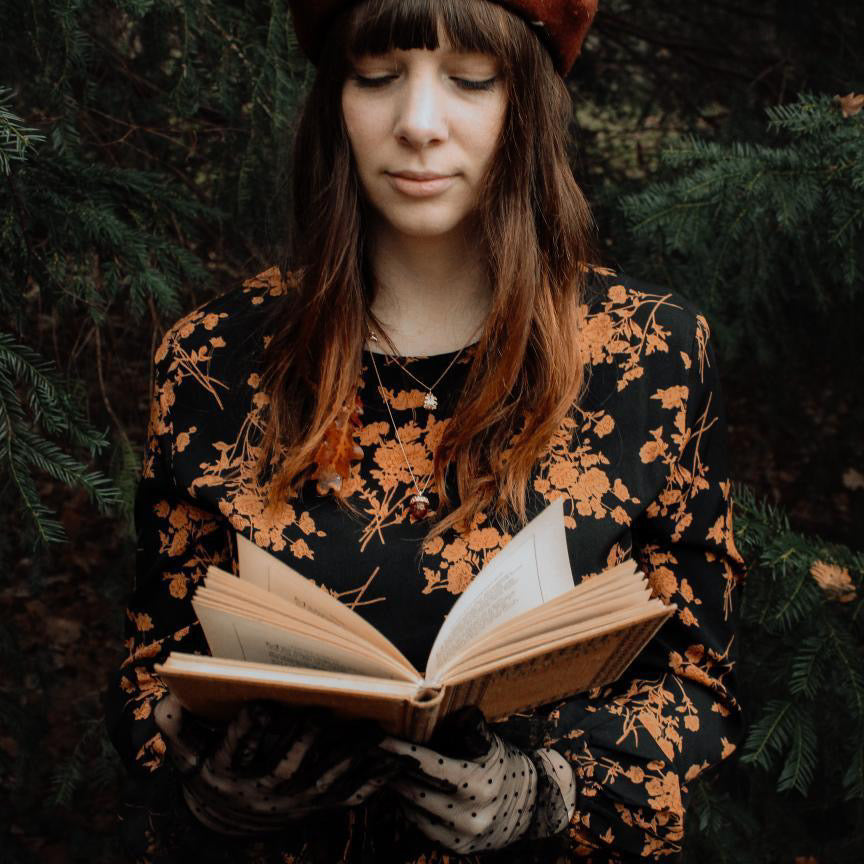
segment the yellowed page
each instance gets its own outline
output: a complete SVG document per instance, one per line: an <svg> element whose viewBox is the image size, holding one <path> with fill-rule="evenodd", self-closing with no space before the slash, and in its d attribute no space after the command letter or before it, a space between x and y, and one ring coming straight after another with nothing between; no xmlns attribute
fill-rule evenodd
<svg viewBox="0 0 864 864"><path fill-rule="evenodd" d="M484 672L514 664L523 656L547 647L551 650L558 644L564 644L593 636L614 628L637 623L657 615L661 615L670 608L658 598L647 601L636 613L632 610L616 611L591 621L563 627L555 631L532 637L510 645L490 650L469 658L449 670L446 682L449 685L465 677L483 674Z"/></svg>
<svg viewBox="0 0 864 864"><path fill-rule="evenodd" d="M162 667L171 671L188 671L201 674L205 673L215 678L245 678L251 680L277 682L300 687L324 689L338 692L377 693L382 695L410 699L416 696L418 688L417 682L405 682L371 676L329 672L323 670L241 661L175 652L171 652Z"/></svg>
<svg viewBox="0 0 864 864"><path fill-rule="evenodd" d="M212 653L215 657L346 672L409 680L415 678L398 666L389 666L380 659L368 657L356 651L349 651L315 637L299 633L262 621L251 621L242 615L213 608L193 597L192 604L203 629Z"/></svg>
<svg viewBox="0 0 864 864"><path fill-rule="evenodd" d="M353 632L367 641L380 647L403 664L405 669L419 675L414 667L395 646L361 616L338 599L276 557L237 532L238 562L241 580L271 593Z"/></svg>
<svg viewBox="0 0 864 864"><path fill-rule="evenodd" d="M465 704L478 705L488 720L496 720L543 705L616 681L675 610L666 606L663 611L643 620L577 639L562 640L557 644L542 646L511 664L473 672L446 686L442 714L446 716Z"/></svg>
<svg viewBox="0 0 864 864"><path fill-rule="evenodd" d="M197 716L220 722L230 720L245 702L258 699L274 700L294 707L315 706L335 711L344 716L367 718L377 723L388 733L405 738L411 737L413 729L433 725L443 693L429 697L415 684L298 668L228 661L201 657L191 661L189 656L172 652L164 664L156 664L156 672L185 707Z"/></svg>
<svg viewBox="0 0 864 864"><path fill-rule="evenodd" d="M285 623L288 627L287 620L302 622L322 634L338 634L339 638L346 639L372 653L390 658L392 663L403 669L413 679L419 677L419 673L398 651L395 657L392 652L392 643L372 627L375 637L374 642L366 638L366 634L342 627L334 628L331 620L322 617L304 607L298 606L283 598L247 582L243 581L216 567L210 567L203 583L204 587L213 589L220 595L235 597L242 610L248 609L250 615L256 614L262 609L286 619Z"/></svg>
<svg viewBox="0 0 864 864"><path fill-rule="evenodd" d="M581 624L592 624L597 620L603 620L612 613L638 613L652 597L648 587L635 590L630 586L624 586L587 604L572 602L546 615L531 614L530 619L526 617L518 622L512 622L489 633L448 665L441 673L443 680L448 680L454 669L464 663L468 663L498 648L511 648L531 638Z"/></svg>
<svg viewBox="0 0 864 864"><path fill-rule="evenodd" d="M463 658L470 657L491 644L503 645L519 638L522 628L533 629L535 620L549 618L566 609L588 607L597 597L618 596L619 591L637 598L642 596L643 587L647 584L644 577L637 569L633 559L628 560L586 580L538 607L531 608L490 628L477 639L473 639L452 655L450 660L438 667L437 680L444 680L449 669L460 663Z"/></svg>
<svg viewBox="0 0 864 864"><path fill-rule="evenodd" d="M452 607L434 642L426 668L426 679L433 683L440 681L439 671L468 645L494 627L532 608L538 607L573 588L573 580L567 548L563 512L563 498L558 498L520 530L482 569Z"/></svg>
<svg viewBox="0 0 864 864"><path fill-rule="evenodd" d="M345 630L335 632L316 624L288 618L280 613L262 608L251 607L232 595L221 594L205 586L197 587L194 597L195 602L202 604L213 610L221 610L238 616L254 624L258 622L266 623L286 632L285 639L290 639L292 634L321 641L343 651L347 654L358 653L370 661L390 670L390 674L402 679L415 680L417 676L402 667L398 662L373 646L360 642L356 636Z"/></svg>
<svg viewBox="0 0 864 864"><path fill-rule="evenodd" d="M529 630L553 618L562 616L573 616L573 620L584 620L592 615L594 610L613 600L622 608L639 604L650 598L650 590L645 579L638 573L622 576L605 586L597 586L589 592L580 593L578 587L546 604L526 612L489 631L479 640L468 645L463 653L456 656L450 665L459 661L460 657L473 655L483 645L494 643L504 645L527 634Z"/></svg>

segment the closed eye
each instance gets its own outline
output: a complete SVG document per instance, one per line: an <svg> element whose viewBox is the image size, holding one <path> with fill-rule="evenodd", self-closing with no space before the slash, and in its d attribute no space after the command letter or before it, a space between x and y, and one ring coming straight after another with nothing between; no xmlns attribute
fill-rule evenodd
<svg viewBox="0 0 864 864"><path fill-rule="evenodd" d="M476 81L472 80L456 78L452 79L460 86L466 89L475 90L491 90L498 79L496 76L489 79Z"/></svg>
<svg viewBox="0 0 864 864"><path fill-rule="evenodd" d="M491 90L498 79L498 75L491 78L483 80L474 80L454 77L450 80L454 80L461 89L476 91ZM369 88L377 88L385 86L389 82L399 76L393 75L370 77L364 76L354 73L353 78L360 87Z"/></svg>
<svg viewBox="0 0 864 864"><path fill-rule="evenodd" d="M365 77L355 73L353 78L359 86L372 88L375 87L380 87L399 76L392 75L390 76Z"/></svg>

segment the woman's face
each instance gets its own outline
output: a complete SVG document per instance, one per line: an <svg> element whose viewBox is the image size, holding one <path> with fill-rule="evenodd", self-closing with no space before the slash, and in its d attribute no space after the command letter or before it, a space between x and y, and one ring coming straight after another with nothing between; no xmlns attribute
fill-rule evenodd
<svg viewBox="0 0 864 864"><path fill-rule="evenodd" d="M437 50L395 50L384 55L357 57L342 90L342 109L361 184L373 209L392 229L412 237L436 237L455 230L475 210L484 175L496 149L506 113L506 86L495 56L463 53L452 50L441 32Z"/></svg>

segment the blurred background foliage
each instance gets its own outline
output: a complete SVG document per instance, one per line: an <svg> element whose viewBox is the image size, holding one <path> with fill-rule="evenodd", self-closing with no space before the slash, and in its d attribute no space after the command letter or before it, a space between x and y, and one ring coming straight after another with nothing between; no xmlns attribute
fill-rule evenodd
<svg viewBox="0 0 864 864"><path fill-rule="evenodd" d="M150 361L163 331L184 312L273 263L287 238L292 121L313 72L297 51L286 2L164 0L5 0L0 5L0 480L4 493L0 556L0 860L4 862L115 862L113 805L120 773L101 726L100 694L107 672L122 660L122 606L135 564L132 510L151 393ZM736 756L693 785L684 859L703 862L858 862L864 843L864 710L861 526L864 514L864 365L860 362L864 255L864 110L864 44L859 0L820 5L792 0L669 3L605 0L570 80L574 98L573 165L594 207L606 264L687 296L705 312L714 333L724 380L737 506L736 538L751 567L744 603L740 670L750 729Z"/></svg>

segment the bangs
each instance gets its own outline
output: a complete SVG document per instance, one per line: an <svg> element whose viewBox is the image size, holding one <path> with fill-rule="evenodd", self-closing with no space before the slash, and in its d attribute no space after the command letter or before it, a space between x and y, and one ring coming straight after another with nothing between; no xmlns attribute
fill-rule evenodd
<svg viewBox="0 0 864 864"><path fill-rule="evenodd" d="M414 49L436 50L439 46L439 25L454 51L475 52L494 55L509 65L514 49L512 32L513 16L500 6L483 0L368 0L352 9L348 23L346 44L351 55L382 54L394 50L408 51Z"/></svg>

